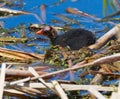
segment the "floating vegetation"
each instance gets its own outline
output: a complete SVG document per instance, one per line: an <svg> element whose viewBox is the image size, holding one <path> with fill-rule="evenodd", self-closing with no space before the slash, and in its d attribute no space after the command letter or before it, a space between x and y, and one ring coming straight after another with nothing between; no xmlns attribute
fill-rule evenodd
<svg viewBox="0 0 120 99"><path fill-rule="evenodd" d="M0 42L7 43L18 43L19 42L24 43L28 41L28 38L21 38L9 37L0 37Z"/></svg>
<svg viewBox="0 0 120 99"><path fill-rule="evenodd" d="M45 58L45 62L56 66L68 67L68 60L70 60L74 63L72 64L76 64L78 62L82 62L80 61L84 60L84 58L88 56L89 57L95 52L90 51L90 49L86 48L82 48L78 51L73 51L68 48L62 48L62 49L58 46L51 46L51 48L50 49L46 51Z"/></svg>

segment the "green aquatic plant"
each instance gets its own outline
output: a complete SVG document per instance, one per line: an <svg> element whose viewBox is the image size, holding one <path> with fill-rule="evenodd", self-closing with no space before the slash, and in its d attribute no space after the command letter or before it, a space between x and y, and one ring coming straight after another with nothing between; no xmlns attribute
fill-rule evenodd
<svg viewBox="0 0 120 99"><path fill-rule="evenodd" d="M65 68L68 67L69 63L68 62L70 59L74 65L75 64L78 62L80 62L86 58L84 57L88 57L92 55L93 53L91 50L85 47L86 48L82 48L79 50L74 51L69 49L70 48L61 48L58 46L51 46L51 48L50 49L46 51L45 56L45 63L46 63L56 66L61 66Z"/></svg>
<svg viewBox="0 0 120 99"><path fill-rule="evenodd" d="M113 2L113 0L103 0L103 14L105 17L108 13L109 15L109 9L115 10L115 6Z"/></svg>

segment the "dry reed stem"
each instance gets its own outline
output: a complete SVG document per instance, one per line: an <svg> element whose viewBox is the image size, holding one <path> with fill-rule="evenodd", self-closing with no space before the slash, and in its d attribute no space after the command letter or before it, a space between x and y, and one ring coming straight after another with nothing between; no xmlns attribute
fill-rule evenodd
<svg viewBox="0 0 120 99"><path fill-rule="evenodd" d="M20 51L7 49L5 48L0 47L0 55L4 57L12 58L22 60L31 59L35 60L36 59L43 60L44 59L44 55L40 54L30 53Z"/></svg>
<svg viewBox="0 0 120 99"><path fill-rule="evenodd" d="M41 78L38 78L39 81L45 86L49 89L51 90L56 94L57 94L55 90L47 85L45 81ZM29 67L29 71L36 77L39 77L40 75L33 69L35 68Z"/></svg>
<svg viewBox="0 0 120 99"><path fill-rule="evenodd" d="M1 71L0 78L0 99L2 99L3 95L4 85L5 80L5 76L6 64L4 63L2 63Z"/></svg>
<svg viewBox="0 0 120 99"><path fill-rule="evenodd" d="M22 79L10 82L7 82L6 85L9 86L21 83L21 82L30 80L30 77L29 77Z"/></svg>
<svg viewBox="0 0 120 99"><path fill-rule="evenodd" d="M99 84L103 79L103 78L102 74L96 74L95 76L90 83L91 84ZM100 72L104 72L105 70L102 69L102 68L98 71Z"/></svg>
<svg viewBox="0 0 120 99"><path fill-rule="evenodd" d="M97 99L105 99L105 97L99 92L95 89L93 88L89 88L88 90L92 95L96 96Z"/></svg>
<svg viewBox="0 0 120 99"><path fill-rule="evenodd" d="M18 85L13 85L10 87L18 91L23 92L32 96L36 96L41 94L41 92L33 88L29 87L22 86Z"/></svg>
<svg viewBox="0 0 120 99"><path fill-rule="evenodd" d="M99 74L107 76L115 77L120 78L120 74L116 73L110 73L103 71L104 72L97 71L89 70L89 73L94 74Z"/></svg>
<svg viewBox="0 0 120 99"><path fill-rule="evenodd" d="M112 94L110 98L111 99L120 99L118 98L117 97L117 92L112 92Z"/></svg>
<svg viewBox="0 0 120 99"><path fill-rule="evenodd" d="M120 79L119 81L118 90L117 94L117 98L115 99L119 99L120 97Z"/></svg>
<svg viewBox="0 0 120 99"><path fill-rule="evenodd" d="M15 10L10 9L6 8L0 8L0 12L3 12L7 13L15 15L13 14L17 15L24 14L29 14L29 12L27 12Z"/></svg>
<svg viewBox="0 0 120 99"><path fill-rule="evenodd" d="M45 74L41 75L38 77L32 77L31 80L34 80L39 78L40 77L45 77L49 76L54 75L65 72L72 70L74 70L86 67L90 66L94 66L98 65L105 64L112 62L119 61L120 59L120 53L119 53L112 55L103 57L96 60L92 62L85 64L81 65L77 65L79 64L73 66L72 68L68 68L61 70L50 73Z"/></svg>
<svg viewBox="0 0 120 99"><path fill-rule="evenodd" d="M109 41L107 40L116 35L119 35L120 29L120 24L117 25L109 31L103 35L103 36L98 39L95 44L89 46L90 49L97 49L101 47L106 41Z"/></svg>
<svg viewBox="0 0 120 99"><path fill-rule="evenodd" d="M60 99L68 99L67 95L66 94L60 85L57 81L53 80L52 83L54 87L54 88L57 92L59 96L60 97L62 98Z"/></svg>
<svg viewBox="0 0 120 99"><path fill-rule="evenodd" d="M12 96L13 98L13 96L18 97L22 99L24 99L28 97L24 95L26 94L26 93L19 91L18 91L14 89L11 89L7 88L5 89L4 90L4 95Z"/></svg>
<svg viewBox="0 0 120 99"><path fill-rule="evenodd" d="M61 73L71 70L74 70L82 68L89 66L93 66L100 65L106 63L114 62L120 60L120 53L115 54L110 56L106 56L98 59L92 62L86 64L80 65L76 64L78 65L75 65L71 68L69 68L57 71L54 72L41 75L40 76L31 78L31 80L33 80L43 77L45 77L58 74ZM25 82L24 80L23 82ZM28 81L29 81L29 80L28 79Z"/></svg>
<svg viewBox="0 0 120 99"><path fill-rule="evenodd" d="M70 75L70 80L73 81L74 81L74 71L71 70L69 71ZM70 69L73 65L72 60L68 60L68 66Z"/></svg>
<svg viewBox="0 0 120 99"><path fill-rule="evenodd" d="M30 72L26 70L22 70L12 69L6 69L6 76L20 77L30 77L28 76L32 77L34 76L30 73ZM48 72L37 71L37 72L39 75L46 74Z"/></svg>
<svg viewBox="0 0 120 99"><path fill-rule="evenodd" d="M84 85L70 84L60 84L62 88L66 91L71 91L84 90L88 90L89 88L93 88L98 90L99 91L109 91L107 92L112 91L117 91L118 89L118 87L114 86L109 86L111 87L99 85ZM23 87L27 87L41 89L46 89L48 88L41 83L18 83L20 84L15 84L22 87L23 85ZM47 85L48 86L52 88L54 88L54 86L50 83L46 83Z"/></svg>

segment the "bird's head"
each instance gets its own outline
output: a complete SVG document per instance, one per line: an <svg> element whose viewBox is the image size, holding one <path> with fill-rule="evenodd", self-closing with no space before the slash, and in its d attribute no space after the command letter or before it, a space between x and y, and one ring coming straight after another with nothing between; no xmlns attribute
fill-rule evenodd
<svg viewBox="0 0 120 99"><path fill-rule="evenodd" d="M56 38L57 34L57 32L53 27L49 26L46 26L44 27L38 31L37 30L36 34L41 35L43 35L49 37L51 39Z"/></svg>

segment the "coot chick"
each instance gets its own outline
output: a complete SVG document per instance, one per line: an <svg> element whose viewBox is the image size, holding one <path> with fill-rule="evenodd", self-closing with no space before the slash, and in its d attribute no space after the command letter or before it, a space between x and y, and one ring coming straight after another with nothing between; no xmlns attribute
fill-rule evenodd
<svg viewBox="0 0 120 99"><path fill-rule="evenodd" d="M71 50L79 50L81 48L95 43L96 39L94 34L90 31L83 29L72 29L66 32L61 35L58 35L57 32L53 27L49 26L45 26L45 27L39 30L36 34L47 36L50 40L53 46L54 45L59 45L63 47L69 46Z"/></svg>

